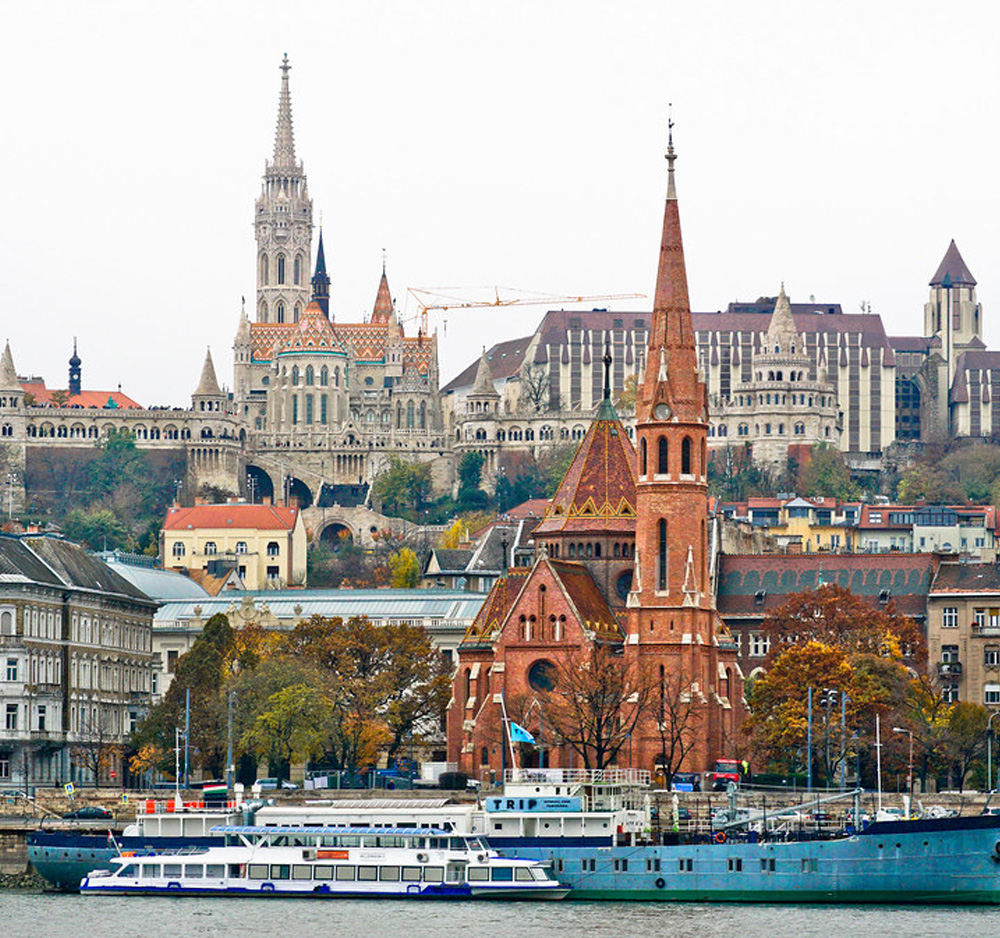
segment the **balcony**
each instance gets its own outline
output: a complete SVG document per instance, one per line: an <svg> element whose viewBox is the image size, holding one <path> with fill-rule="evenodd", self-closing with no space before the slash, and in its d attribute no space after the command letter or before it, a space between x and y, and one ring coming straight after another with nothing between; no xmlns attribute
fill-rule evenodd
<svg viewBox="0 0 1000 938"><path fill-rule="evenodd" d="M1000 637L1000 622L979 623L973 622L971 628L973 636L984 637Z"/></svg>
<svg viewBox="0 0 1000 938"><path fill-rule="evenodd" d="M944 678L961 678L963 671L963 666L961 662L957 661L944 661L937 664L937 672L939 677Z"/></svg>

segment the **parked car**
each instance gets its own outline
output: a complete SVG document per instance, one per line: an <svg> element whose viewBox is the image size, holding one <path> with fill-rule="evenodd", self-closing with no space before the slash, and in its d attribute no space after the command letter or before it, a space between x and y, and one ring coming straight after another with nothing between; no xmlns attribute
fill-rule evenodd
<svg viewBox="0 0 1000 938"><path fill-rule="evenodd" d="M275 778L260 778L255 781L254 787L258 787L261 791L282 789L289 790L295 790L299 788L298 785L287 780Z"/></svg>
<svg viewBox="0 0 1000 938"><path fill-rule="evenodd" d="M88 820L108 820L113 819L113 813L101 806L87 805L76 809L63 815L63 819Z"/></svg>
<svg viewBox="0 0 1000 938"><path fill-rule="evenodd" d="M673 774L671 786L673 791L684 792L700 792L702 789L701 778L701 774L697 772L677 772Z"/></svg>

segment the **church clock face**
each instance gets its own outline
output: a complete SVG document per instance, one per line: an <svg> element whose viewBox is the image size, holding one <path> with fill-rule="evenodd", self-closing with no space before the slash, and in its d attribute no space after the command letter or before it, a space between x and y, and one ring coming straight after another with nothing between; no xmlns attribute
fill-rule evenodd
<svg viewBox="0 0 1000 938"><path fill-rule="evenodd" d="M671 415L671 408L665 403L659 403L654 409L654 416L660 420L668 420Z"/></svg>

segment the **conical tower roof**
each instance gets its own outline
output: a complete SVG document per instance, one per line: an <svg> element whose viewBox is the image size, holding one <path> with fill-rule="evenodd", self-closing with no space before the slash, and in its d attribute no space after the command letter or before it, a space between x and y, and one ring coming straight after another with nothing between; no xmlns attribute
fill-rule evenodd
<svg viewBox="0 0 1000 938"><path fill-rule="evenodd" d="M393 319L394 306L386 275L385 265L383 262L383 269L376 296L371 322L376 323L389 323Z"/></svg>
<svg viewBox="0 0 1000 938"><path fill-rule="evenodd" d="M299 169L296 162L288 72L291 68L286 52L281 67L282 75L272 168L277 169Z"/></svg>
<svg viewBox="0 0 1000 938"><path fill-rule="evenodd" d="M976 281L964 261L957 247L956 242L952 239L946 252L930 283L931 286L976 286Z"/></svg>
<svg viewBox="0 0 1000 938"><path fill-rule="evenodd" d="M547 509L545 516L535 531L535 536L565 532L608 530L633 531L635 526L636 486L636 457L635 450L616 414L610 400L604 399Z"/></svg>
<svg viewBox="0 0 1000 938"><path fill-rule="evenodd" d="M791 309L790 303L782 283L773 314L767 329L765 354L778 354L787 355L791 354L793 349L798 350L798 334Z"/></svg>
<svg viewBox="0 0 1000 938"><path fill-rule="evenodd" d="M221 396L222 392L218 383L210 350L211 349L207 349L199 383L194 393L195 396Z"/></svg>
<svg viewBox="0 0 1000 938"><path fill-rule="evenodd" d="M486 350L484 346L479 363L473 387L469 393L468 397L487 397L500 398L499 394L496 390Z"/></svg>
<svg viewBox="0 0 1000 938"><path fill-rule="evenodd" d="M21 391L22 389L17 377L9 341L8 339L0 362L0 390L5 391Z"/></svg>
<svg viewBox="0 0 1000 938"><path fill-rule="evenodd" d="M665 404L671 417L683 422L699 422L704 419L705 403L705 388L699 376L688 290L674 173L675 151L671 140L668 146L668 182L655 294L644 380L639 390L636 411L637 425L664 419L654 415L655 411L668 412L659 406Z"/></svg>

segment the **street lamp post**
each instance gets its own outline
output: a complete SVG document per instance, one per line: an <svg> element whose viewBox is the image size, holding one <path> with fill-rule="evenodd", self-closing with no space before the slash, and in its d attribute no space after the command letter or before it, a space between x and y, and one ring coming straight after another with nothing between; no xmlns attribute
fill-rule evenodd
<svg viewBox="0 0 1000 938"><path fill-rule="evenodd" d="M992 723L995 718L1000 715L1000 711L994 711L988 719L987 736L988 772L987 782L988 790L992 792L993 788L992 753L993 746L992 743Z"/></svg>
<svg viewBox="0 0 1000 938"><path fill-rule="evenodd" d="M913 775L913 731L907 728L893 727L893 732L900 733L906 733L909 737L908 781L907 786L910 800L912 804L914 782Z"/></svg>
<svg viewBox="0 0 1000 938"><path fill-rule="evenodd" d="M17 475L13 470L7 473L8 495L8 514L9 520L12 520L12 507L14 486L17 481Z"/></svg>

